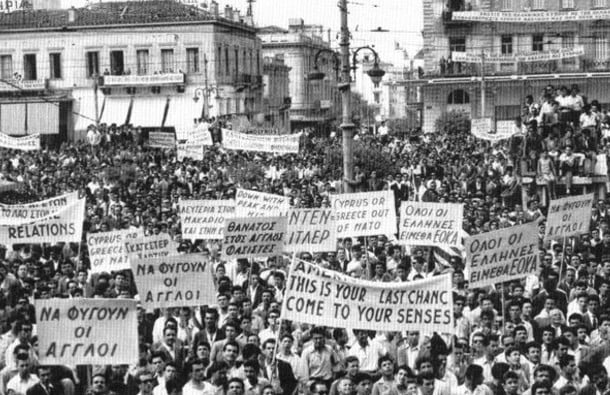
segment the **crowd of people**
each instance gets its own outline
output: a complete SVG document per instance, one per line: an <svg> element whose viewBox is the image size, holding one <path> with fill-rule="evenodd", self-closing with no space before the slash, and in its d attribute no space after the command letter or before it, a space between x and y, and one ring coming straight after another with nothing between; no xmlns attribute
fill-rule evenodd
<svg viewBox="0 0 610 395"><path fill-rule="evenodd" d="M3 251L0 267L0 395L206 394L461 395L472 394L583 395L610 394L610 211L610 201L601 195L596 199L588 232L560 243L544 240L544 219L548 198L583 192L569 177L591 174L597 155L606 153L605 117L599 113L599 104L580 95L576 89L546 87L540 99L526 98L522 120L526 134L497 144L475 139L468 131L450 130L428 135L398 131L358 137L364 152L381 152L389 167L371 169L365 161L356 164L353 179L343 180L328 169L326 152L340 146L340 139L305 133L300 154L280 156L223 150L218 122L209 122L215 146L206 148L203 161L177 160L175 150L147 148L146 133L128 126L93 128L85 141L63 143L60 148L25 152L2 150L0 177L20 183L20 189L0 195L2 204L32 202L74 191L87 198L84 234L121 229L142 229L147 236L167 232L178 244L178 252L205 254L214 265L217 303L196 308L138 309L139 359L133 366L47 366L38 364L37 331L33 303L36 298L138 298L131 271L91 274L86 243L47 245L14 245ZM413 281L449 271L453 272L455 333L362 331L282 321L281 306L289 259L223 261L218 242L182 240L178 206L179 199L232 199L238 187L288 196L293 207L328 207L331 195L342 192L345 181L356 191L393 190L396 203L409 200L464 203L464 232L472 235L537 220L540 231L538 272L528 278L483 289L471 289L464 275L465 262L459 252L400 245L384 235L339 240L335 251L312 254L304 250L298 258L329 269L380 282Z"/></svg>

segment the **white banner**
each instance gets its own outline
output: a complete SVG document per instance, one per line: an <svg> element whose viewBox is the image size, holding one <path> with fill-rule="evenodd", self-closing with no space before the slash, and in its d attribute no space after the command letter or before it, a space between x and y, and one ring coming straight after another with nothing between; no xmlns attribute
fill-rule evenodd
<svg viewBox="0 0 610 395"><path fill-rule="evenodd" d="M453 318L453 301L451 275L448 274L414 282L395 282L383 283L359 280L341 275L335 275L302 261L292 265L288 278L282 309L282 317L287 320L309 324L340 328L382 331L407 331L414 330L427 332L454 333Z"/></svg>
<svg viewBox="0 0 610 395"><path fill-rule="evenodd" d="M108 272L123 270L131 268L127 254L124 248L125 241L132 240L145 237L141 229L129 230L124 229L109 232L91 233L87 235L87 242L91 266L91 273Z"/></svg>
<svg viewBox="0 0 610 395"><path fill-rule="evenodd" d="M283 196L261 192L241 189L237 189L236 194L236 206L235 217L252 217L281 216L286 216L289 208L289 199Z"/></svg>
<svg viewBox="0 0 610 395"><path fill-rule="evenodd" d="M0 226L0 244L6 245L23 244L55 243L64 242L81 242L85 207L85 199L78 199L77 201L55 213L52 217L48 217L42 221L38 221L25 224Z"/></svg>
<svg viewBox="0 0 610 395"><path fill-rule="evenodd" d="M0 203L0 226L15 225L45 220L49 219L68 206L78 202L78 192L72 192L60 196L33 203L25 204L8 205Z"/></svg>
<svg viewBox="0 0 610 395"><path fill-rule="evenodd" d="M171 133L159 132L149 132L149 147L154 148L171 149L176 147L175 135Z"/></svg>
<svg viewBox="0 0 610 395"><path fill-rule="evenodd" d="M547 217L545 239L554 239L568 237L589 232L592 207L594 199L594 194L586 194L588 195L572 196L550 201Z"/></svg>
<svg viewBox="0 0 610 395"><path fill-rule="evenodd" d="M176 136L177 140L187 140L193 143L198 144L209 146L213 145L212 137L209 129L210 125L207 123L200 123L195 127L189 130L180 132L176 130Z"/></svg>
<svg viewBox="0 0 610 395"><path fill-rule="evenodd" d="M333 213L331 209L290 209L288 213L287 233L285 240L284 248L286 252L322 252L335 251L337 247L336 225Z"/></svg>
<svg viewBox="0 0 610 395"><path fill-rule="evenodd" d="M179 200L179 212L182 230L182 238L187 240L208 239L214 239L219 240L223 239L223 233L226 219L232 218L235 213L235 200Z"/></svg>
<svg viewBox="0 0 610 395"><path fill-rule="evenodd" d="M383 235L393 238L396 232L396 214L393 191L389 191L355 193L335 195L331 195L331 206L335 213L335 218L337 225L337 238Z"/></svg>
<svg viewBox="0 0 610 395"><path fill-rule="evenodd" d="M438 246L442 245L447 246L462 247L462 240L460 233L462 229L463 213L463 204L417 202L411 201L403 201L400 208L399 241L406 245L433 246Z"/></svg>
<svg viewBox="0 0 610 395"><path fill-rule="evenodd" d="M504 54L483 53L485 63L502 63L525 62L539 62L572 58L582 56L586 53L583 46L576 46L571 48L564 48L552 51L522 53ZM452 52L451 55L452 61L457 62L473 63L480 64L482 57L480 53L458 52Z"/></svg>
<svg viewBox="0 0 610 395"><path fill-rule="evenodd" d="M469 288L474 288L497 284L522 278L536 273L538 256L538 234L537 223L533 222L523 225L510 227L469 237L465 241L465 246L467 258L467 264L466 269Z"/></svg>
<svg viewBox="0 0 610 395"><path fill-rule="evenodd" d="M516 12L475 11L470 11L452 12L452 20L457 21L492 22L515 23L529 23L552 22L584 21L601 20L610 19L610 9L596 9L572 11L538 11Z"/></svg>
<svg viewBox="0 0 610 395"><path fill-rule="evenodd" d="M226 260L233 259L244 258L267 257L280 255L283 251L284 239L286 235L287 221L286 217L265 217L263 218L235 218L227 220L224 231L224 239L222 245L222 255Z"/></svg>
<svg viewBox="0 0 610 395"><path fill-rule="evenodd" d="M123 364L128 365L136 364L138 360L138 342L136 301L125 299L95 299L75 298L73 299L36 299L34 302L39 341L39 362L43 365L119 365Z"/></svg>
<svg viewBox="0 0 610 395"><path fill-rule="evenodd" d="M203 156L204 145L200 144L194 144L188 140L183 143L177 143L176 148L177 146L177 160L181 162L186 158L190 158L194 160L199 161L203 160L204 154Z"/></svg>
<svg viewBox="0 0 610 395"><path fill-rule="evenodd" d="M125 240L125 251L128 255L130 259L142 259L164 257L177 254L177 250L178 244L172 240L170 236L166 233L160 233L159 235L153 236L148 236L136 239L131 239Z"/></svg>
<svg viewBox="0 0 610 395"><path fill-rule="evenodd" d="M299 146L300 134L278 135L271 136L267 135L255 135L242 133L227 129L222 129L222 144L226 149L250 151L265 152L282 154L299 153Z"/></svg>
<svg viewBox="0 0 610 395"><path fill-rule="evenodd" d="M216 291L213 281L212 264L200 254L187 254L140 260L136 259L131 260L131 265L142 306L146 309L208 305L216 302Z"/></svg>
<svg viewBox="0 0 610 395"><path fill-rule="evenodd" d="M20 150L27 151L40 150L40 137L38 134L21 137L13 137L3 133L0 133L0 147L10 149Z"/></svg>

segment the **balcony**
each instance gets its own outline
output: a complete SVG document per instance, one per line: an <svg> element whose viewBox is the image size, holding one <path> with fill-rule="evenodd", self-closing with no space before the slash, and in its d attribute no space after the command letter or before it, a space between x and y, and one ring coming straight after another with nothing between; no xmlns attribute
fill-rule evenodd
<svg viewBox="0 0 610 395"><path fill-rule="evenodd" d="M45 91L48 87L48 79L37 79L35 80L14 80L0 81L0 92L4 92L39 91Z"/></svg>

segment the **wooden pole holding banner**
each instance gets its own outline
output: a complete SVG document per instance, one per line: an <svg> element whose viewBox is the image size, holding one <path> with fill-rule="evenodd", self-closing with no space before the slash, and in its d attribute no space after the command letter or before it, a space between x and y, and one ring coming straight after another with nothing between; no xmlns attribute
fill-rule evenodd
<svg viewBox="0 0 610 395"><path fill-rule="evenodd" d="M276 366L278 347L279 349L279 343L281 339L281 329L282 329L284 313L286 308L286 298L284 297L282 301L282 304L278 321L278 327L274 349L272 359L272 368L273 366L271 381L273 381L277 376L277 366ZM292 255L291 263L288 270L288 277L294 268L296 259L296 250Z"/></svg>
<svg viewBox="0 0 610 395"><path fill-rule="evenodd" d="M371 262L369 258L368 249L368 245L367 236L364 236L364 252L363 256L366 260L366 264L367 272L368 272L367 279L372 280L374 276L374 269L371 265Z"/></svg>
<svg viewBox="0 0 610 395"><path fill-rule="evenodd" d="M506 313L505 288L506 282L505 282L503 283L502 284L501 300L502 318L502 325L501 332L503 335L506 322L506 316L505 318Z"/></svg>
<svg viewBox="0 0 610 395"><path fill-rule="evenodd" d="M563 239L562 254L561 259L559 265L559 277L558 275L559 280L561 280L562 270L563 272L563 267L565 259L565 255L566 241L567 237L564 236Z"/></svg>

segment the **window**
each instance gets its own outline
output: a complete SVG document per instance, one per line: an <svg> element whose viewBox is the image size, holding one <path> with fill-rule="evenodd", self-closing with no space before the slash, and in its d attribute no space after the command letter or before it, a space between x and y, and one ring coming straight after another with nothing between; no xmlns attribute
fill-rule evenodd
<svg viewBox="0 0 610 395"><path fill-rule="evenodd" d="M23 76L24 80L37 80L37 71L36 58L36 54L24 54L24 74Z"/></svg>
<svg viewBox="0 0 610 395"><path fill-rule="evenodd" d="M50 53L49 55L50 77L52 79L61 79L62 77L61 60L61 53Z"/></svg>
<svg viewBox="0 0 610 395"><path fill-rule="evenodd" d="M535 10L545 10L546 7L545 0L532 0L532 9Z"/></svg>
<svg viewBox="0 0 610 395"><path fill-rule="evenodd" d="M256 73L257 75L261 75L260 66L260 51L257 50L256 55Z"/></svg>
<svg viewBox="0 0 610 395"><path fill-rule="evenodd" d="M172 49L162 49L161 52L161 71L164 73L173 73L174 69L174 50Z"/></svg>
<svg viewBox="0 0 610 395"><path fill-rule="evenodd" d="M254 69L253 54L251 50L249 52L249 70L251 74L254 74Z"/></svg>
<svg viewBox="0 0 610 395"><path fill-rule="evenodd" d="M606 37L595 37L594 42L594 55L596 60L605 61L608 57L608 41Z"/></svg>
<svg viewBox="0 0 610 395"><path fill-rule="evenodd" d="M236 48L234 51L235 61L235 67L234 71L236 76L238 75L239 71L239 49Z"/></svg>
<svg viewBox="0 0 610 395"><path fill-rule="evenodd" d="M222 47L220 46L218 46L217 50L216 65L217 73L219 76L223 74L222 63Z"/></svg>
<svg viewBox="0 0 610 395"><path fill-rule="evenodd" d="M99 53L97 52L91 51L93 52L86 52L86 61L87 73L87 77L99 76Z"/></svg>
<svg viewBox="0 0 610 395"><path fill-rule="evenodd" d="M470 102L469 96L467 92L461 89L457 89L449 94L447 102L447 104L454 105L465 104L469 104Z"/></svg>
<svg viewBox="0 0 610 395"><path fill-rule="evenodd" d="M111 51L110 54L110 63L111 69L110 71L111 75L123 75L124 73L124 60L123 51L118 50L120 51Z"/></svg>
<svg viewBox="0 0 610 395"><path fill-rule="evenodd" d="M146 49L141 49L136 51L137 70L137 74L140 75L147 75L149 72L149 51Z"/></svg>
<svg viewBox="0 0 610 395"><path fill-rule="evenodd" d="M607 0L593 0L593 4L592 7L595 8L606 8L607 6Z"/></svg>
<svg viewBox="0 0 610 395"><path fill-rule="evenodd" d="M532 42L532 51L535 52L540 52L544 51L544 35L533 35Z"/></svg>
<svg viewBox="0 0 610 395"><path fill-rule="evenodd" d="M1 55L0 58L0 78L7 80L12 79L13 77L13 70L12 55Z"/></svg>
<svg viewBox="0 0 610 395"><path fill-rule="evenodd" d="M502 11L511 11L513 8L513 1L511 0L501 0L501 5Z"/></svg>
<svg viewBox="0 0 610 395"><path fill-rule="evenodd" d="M377 104L381 103L380 102L380 93L378 92L374 92L374 102Z"/></svg>
<svg viewBox="0 0 610 395"><path fill-rule="evenodd" d="M449 46L450 52L466 52L466 41L465 37L450 37L449 40Z"/></svg>
<svg viewBox="0 0 610 395"><path fill-rule="evenodd" d="M187 73L198 73L200 72L199 61L199 49L197 48L188 48L186 49L187 55Z"/></svg>
<svg viewBox="0 0 610 395"><path fill-rule="evenodd" d="M507 35L503 35L501 38L501 54L511 54L513 53L513 49L512 36Z"/></svg>
<svg viewBox="0 0 610 395"><path fill-rule="evenodd" d="M230 74L230 63L229 52L229 48L227 47L225 47L225 73L228 77Z"/></svg>
<svg viewBox="0 0 610 395"><path fill-rule="evenodd" d="M573 48L575 45L575 34L573 33L564 33L561 39L561 42L562 48L567 49Z"/></svg>
<svg viewBox="0 0 610 395"><path fill-rule="evenodd" d="M571 9L575 8L574 4L574 0L561 0L561 2L562 8Z"/></svg>

